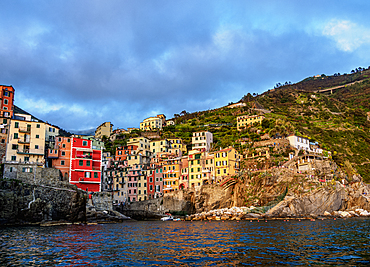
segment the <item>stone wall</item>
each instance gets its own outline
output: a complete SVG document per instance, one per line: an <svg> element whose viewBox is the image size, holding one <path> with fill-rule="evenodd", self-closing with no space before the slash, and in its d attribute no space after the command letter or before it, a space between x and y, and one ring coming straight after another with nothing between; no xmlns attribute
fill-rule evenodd
<svg viewBox="0 0 370 267"><path fill-rule="evenodd" d="M254 143L253 146L254 147L274 146L289 146L290 144L288 140L286 139L270 139L272 140L259 141Z"/></svg>
<svg viewBox="0 0 370 267"><path fill-rule="evenodd" d="M12 162L5 162L4 165L4 170L3 177L10 179L16 179L26 183L39 184L55 185L55 183L60 183L58 182L63 181L63 177L61 175L59 170L55 168L44 168L39 166L35 163L28 163L24 162L20 163Z"/></svg>
<svg viewBox="0 0 370 267"><path fill-rule="evenodd" d="M108 192L96 192L92 194L91 199L91 203L95 208L96 210L109 211L113 211L113 197L112 193Z"/></svg>

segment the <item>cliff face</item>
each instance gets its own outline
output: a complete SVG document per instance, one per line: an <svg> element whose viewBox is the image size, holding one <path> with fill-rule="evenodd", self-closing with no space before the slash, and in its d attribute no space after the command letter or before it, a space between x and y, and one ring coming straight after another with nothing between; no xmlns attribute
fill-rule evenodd
<svg viewBox="0 0 370 267"><path fill-rule="evenodd" d="M38 223L48 221L59 221L61 220L71 222L82 221L86 221L86 204L87 194L66 182L59 181L59 173L54 170L49 170L36 173L37 179L31 180L23 179L4 179L0 180L0 224L21 224Z"/></svg>
<svg viewBox="0 0 370 267"><path fill-rule="evenodd" d="M334 185L319 189L309 194L297 197L292 196L287 198L271 209L266 214L267 217L287 217L316 216L322 215L336 211L340 211L360 209L370 210L370 199L369 195L370 191L370 187L362 182L356 182L345 187L337 181Z"/></svg>

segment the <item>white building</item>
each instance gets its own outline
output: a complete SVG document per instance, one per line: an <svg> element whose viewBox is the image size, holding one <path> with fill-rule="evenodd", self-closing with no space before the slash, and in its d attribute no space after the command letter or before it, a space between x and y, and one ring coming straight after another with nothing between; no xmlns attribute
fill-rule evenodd
<svg viewBox="0 0 370 267"><path fill-rule="evenodd" d="M203 150L209 152L211 148L213 141L213 134L207 131L202 131L204 132L197 132L193 133L192 142L192 149L201 150Z"/></svg>
<svg viewBox="0 0 370 267"><path fill-rule="evenodd" d="M291 135L286 138L289 140L291 146L299 150L302 149L300 150L310 151L310 142L308 138L301 137L299 136Z"/></svg>

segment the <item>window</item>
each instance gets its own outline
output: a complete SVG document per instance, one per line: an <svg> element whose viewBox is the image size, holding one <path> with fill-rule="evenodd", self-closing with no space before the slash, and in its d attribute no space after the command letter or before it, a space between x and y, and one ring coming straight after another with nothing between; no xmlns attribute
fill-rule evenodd
<svg viewBox="0 0 370 267"><path fill-rule="evenodd" d="M40 128L40 124L38 124L37 123L36 128Z"/></svg>
<svg viewBox="0 0 370 267"><path fill-rule="evenodd" d="M35 149L39 149L39 145L35 145Z"/></svg>
<svg viewBox="0 0 370 267"><path fill-rule="evenodd" d="M86 161L86 166L90 166L90 161Z"/></svg>
<svg viewBox="0 0 370 267"><path fill-rule="evenodd" d="M22 172L32 173L33 169L34 168L24 167L22 168Z"/></svg>
<svg viewBox="0 0 370 267"><path fill-rule="evenodd" d="M64 166L65 165L65 161L63 160L61 160L61 165Z"/></svg>
<svg viewBox="0 0 370 267"><path fill-rule="evenodd" d="M86 178L90 178L91 177L90 174L91 176L90 172L85 172L85 176Z"/></svg>
<svg viewBox="0 0 370 267"><path fill-rule="evenodd" d="M98 178L98 173L96 172L94 172L94 178Z"/></svg>
<svg viewBox="0 0 370 267"><path fill-rule="evenodd" d="M83 160L79 160L79 166L83 166Z"/></svg>
<svg viewBox="0 0 370 267"><path fill-rule="evenodd" d="M9 172L12 172L13 168L14 167L10 167L9 170Z"/></svg>
<svg viewBox="0 0 370 267"><path fill-rule="evenodd" d="M14 139L18 139L18 133L14 133Z"/></svg>
<svg viewBox="0 0 370 267"><path fill-rule="evenodd" d="M3 119L3 123L6 124L7 123L7 119Z"/></svg>
<svg viewBox="0 0 370 267"><path fill-rule="evenodd" d="M7 105L8 104L8 100L6 99L4 99L4 105Z"/></svg>
<svg viewBox="0 0 370 267"><path fill-rule="evenodd" d="M39 138L39 135L36 135L36 138Z"/></svg>
<svg viewBox="0 0 370 267"><path fill-rule="evenodd" d="M68 137L67 142L70 142L70 139Z"/></svg>
<svg viewBox="0 0 370 267"><path fill-rule="evenodd" d="M65 156L65 151L62 151L61 154L63 156Z"/></svg>
<svg viewBox="0 0 370 267"><path fill-rule="evenodd" d="M65 148L67 146L64 144L62 144L62 147Z"/></svg>
<svg viewBox="0 0 370 267"><path fill-rule="evenodd" d="M17 144L12 144L12 149L15 150L19 147L18 146Z"/></svg>
<svg viewBox="0 0 370 267"><path fill-rule="evenodd" d="M83 141L83 145L82 143L83 146L87 146L87 141Z"/></svg>
<svg viewBox="0 0 370 267"><path fill-rule="evenodd" d="M49 128L49 132L52 132L53 129L50 127Z"/></svg>
<svg viewBox="0 0 370 267"><path fill-rule="evenodd" d="M9 96L9 92L7 91L5 91L4 94L4 96Z"/></svg>
<svg viewBox="0 0 370 267"><path fill-rule="evenodd" d="M11 156L11 160L14 161L16 161L16 156Z"/></svg>

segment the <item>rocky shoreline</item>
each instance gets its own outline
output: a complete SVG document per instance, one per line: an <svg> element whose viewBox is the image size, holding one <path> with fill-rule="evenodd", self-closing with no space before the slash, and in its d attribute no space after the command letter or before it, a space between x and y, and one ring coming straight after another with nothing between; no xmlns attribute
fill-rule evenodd
<svg viewBox="0 0 370 267"><path fill-rule="evenodd" d="M212 210L207 212L203 212L187 216L184 220L191 221L202 221L206 220L211 221L219 221L234 220L238 221L245 220L313 220L317 219L340 218L363 217L370 217L370 212L366 210L362 209L358 209L345 211L341 211L325 212L319 215L311 214L307 216L300 216L278 217L272 217L265 213L253 212L259 208L253 207L237 207L227 208Z"/></svg>

